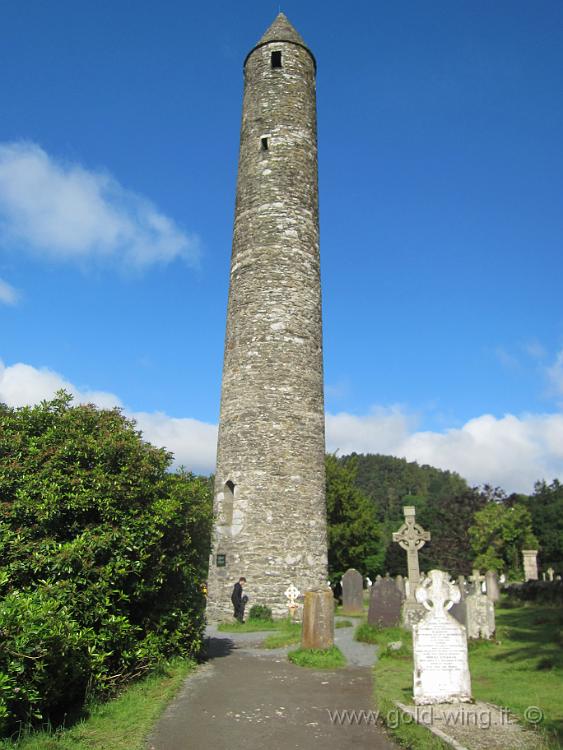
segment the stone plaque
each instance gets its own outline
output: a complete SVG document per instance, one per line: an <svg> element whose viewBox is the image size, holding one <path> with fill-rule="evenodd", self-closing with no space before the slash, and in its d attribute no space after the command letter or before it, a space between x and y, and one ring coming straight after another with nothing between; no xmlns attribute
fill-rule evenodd
<svg viewBox="0 0 563 750"><path fill-rule="evenodd" d="M415 704L420 705L437 703L466 702L471 701L471 687L467 653L467 640L465 628L450 616L446 610L460 600L459 588L454 584L450 583L448 574L438 570L431 570L427 579L416 589L416 598L428 611L423 620L413 626L413 654L414 658L413 689Z"/></svg>
<svg viewBox="0 0 563 750"><path fill-rule="evenodd" d="M399 625L401 617L401 609L403 598L393 579L381 579L372 586L368 614L368 624L374 627L389 627Z"/></svg>
<svg viewBox="0 0 563 750"><path fill-rule="evenodd" d="M342 613L353 615L357 614L359 615L363 614L363 577L356 569L348 569L342 578Z"/></svg>
<svg viewBox="0 0 563 750"><path fill-rule="evenodd" d="M320 588L305 592L304 600L303 617L301 639L301 647L305 649L327 649L333 646L334 642L334 598L331 589Z"/></svg>

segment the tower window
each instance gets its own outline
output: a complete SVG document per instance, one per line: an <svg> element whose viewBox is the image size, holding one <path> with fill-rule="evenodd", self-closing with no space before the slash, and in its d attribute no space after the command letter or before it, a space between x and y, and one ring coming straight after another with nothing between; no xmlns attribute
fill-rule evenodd
<svg viewBox="0 0 563 750"><path fill-rule="evenodd" d="M268 138L266 137L262 137L261 140L261 150L263 151L267 151L269 147L268 144Z"/></svg>
<svg viewBox="0 0 563 750"><path fill-rule="evenodd" d="M275 51L271 53L271 67L274 68L281 68L282 66L282 55L281 51Z"/></svg>

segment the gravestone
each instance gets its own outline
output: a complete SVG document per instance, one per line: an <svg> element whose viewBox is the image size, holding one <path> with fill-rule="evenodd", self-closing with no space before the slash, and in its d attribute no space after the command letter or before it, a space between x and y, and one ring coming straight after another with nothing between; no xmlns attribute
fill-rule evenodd
<svg viewBox="0 0 563 750"><path fill-rule="evenodd" d="M415 598L415 592L420 581L420 575L418 557L418 552L431 537L430 533L424 530L415 520L415 506L405 506L403 509L405 522L398 531L393 533L393 541L398 543L407 553L407 561L409 586L406 592L407 596L403 608L403 624L407 627L412 627L413 623L419 621L424 615L424 610Z"/></svg>
<svg viewBox="0 0 563 750"><path fill-rule="evenodd" d="M368 624L374 627L390 627L399 625L401 616L401 606L403 602L403 597L392 579L381 579L372 586L368 614Z"/></svg>
<svg viewBox="0 0 563 750"><path fill-rule="evenodd" d="M290 619L294 620L298 619L299 605L297 601L298 597L300 597L300 591L291 583L284 593L287 599L287 605Z"/></svg>
<svg viewBox="0 0 563 750"><path fill-rule="evenodd" d="M494 602L487 596L482 594L481 583L483 578L480 574L478 570L474 570L470 580L473 584L472 591L465 599L465 622L468 638L475 639L479 638L490 639L493 635L495 631L495 619Z"/></svg>
<svg viewBox="0 0 563 750"><path fill-rule="evenodd" d="M554 574L555 572L552 566L547 569L547 574L550 582L554 580Z"/></svg>
<svg viewBox="0 0 563 750"><path fill-rule="evenodd" d="M542 572L542 580L545 581L547 580L547 577L546 572Z"/></svg>
<svg viewBox="0 0 563 750"><path fill-rule="evenodd" d="M482 593L481 584L485 581L485 577L481 575L479 569L472 569L472 575L468 577L471 585L469 593Z"/></svg>
<svg viewBox="0 0 563 750"><path fill-rule="evenodd" d="M524 581L534 580L538 580L537 556L538 552L537 550L522 550L524 571Z"/></svg>
<svg viewBox="0 0 563 750"><path fill-rule="evenodd" d="M395 578L395 583L398 589L403 597L404 598L406 597L405 582L402 576L398 574Z"/></svg>
<svg viewBox="0 0 563 750"><path fill-rule="evenodd" d="M467 638L465 628L446 612L452 605L460 600L460 593L456 584L450 582L448 574L439 570L432 570L416 591L416 599L428 610L422 621L413 625L413 655L414 659L413 690L415 704L420 705L440 703L471 702L471 686L467 650Z"/></svg>
<svg viewBox="0 0 563 750"><path fill-rule="evenodd" d="M465 597L467 592L466 591L466 585L465 576L463 575L459 575L457 579L457 584L459 588L462 601Z"/></svg>
<svg viewBox="0 0 563 750"><path fill-rule="evenodd" d="M320 588L305 592L301 638L301 647L305 649L328 649L334 645L334 608L333 595L330 589Z"/></svg>
<svg viewBox="0 0 563 750"><path fill-rule="evenodd" d="M488 570L485 575L486 589L486 594L489 599L493 602L499 601L500 597L500 591L496 571Z"/></svg>
<svg viewBox="0 0 563 750"><path fill-rule="evenodd" d="M342 613L351 615L358 614L363 614L363 577L358 571L352 568L346 571L342 577Z"/></svg>

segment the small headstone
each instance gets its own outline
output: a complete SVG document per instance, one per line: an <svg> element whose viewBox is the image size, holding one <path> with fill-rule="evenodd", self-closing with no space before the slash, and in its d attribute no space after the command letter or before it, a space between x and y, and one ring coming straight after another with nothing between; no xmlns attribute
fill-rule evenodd
<svg viewBox="0 0 563 750"><path fill-rule="evenodd" d="M500 591L496 571L488 570L485 575L486 589L486 594L489 599L493 602L499 601L500 597Z"/></svg>
<svg viewBox="0 0 563 750"><path fill-rule="evenodd" d="M304 603L301 639L301 647L305 649L328 649L334 645L334 605L332 591L323 588L306 591L304 598Z"/></svg>
<svg viewBox="0 0 563 750"><path fill-rule="evenodd" d="M413 651L414 661L413 684L414 701L417 705L471 701L471 686L467 652L467 640L465 628L447 613L447 609L460 600L459 588L449 581L448 574L438 570L432 570L416 591L416 599L428 610L423 620L413 626Z"/></svg>
<svg viewBox="0 0 563 750"><path fill-rule="evenodd" d="M366 586L368 589L371 588L372 585L372 581L370 577L368 576L366 576L365 580L366 582Z"/></svg>
<svg viewBox="0 0 563 750"><path fill-rule="evenodd" d="M503 573L502 573L499 578L499 582L502 586L503 585L506 583L506 575Z"/></svg>
<svg viewBox="0 0 563 750"><path fill-rule="evenodd" d="M537 556L538 552L537 550L522 550L524 571L524 581L534 580L538 580Z"/></svg>
<svg viewBox="0 0 563 750"><path fill-rule="evenodd" d="M554 580L554 574L555 572L552 566L547 569L547 574L550 582Z"/></svg>
<svg viewBox="0 0 563 750"><path fill-rule="evenodd" d="M377 582L381 580L382 580L382 576L378 574L377 576L376 574L376 578L375 581Z"/></svg>
<svg viewBox="0 0 563 750"><path fill-rule="evenodd" d="M405 585L405 581L401 575L397 575L395 578L395 583L398 589L404 598L406 595Z"/></svg>
<svg viewBox="0 0 563 750"><path fill-rule="evenodd" d="M465 622L467 630L467 637L471 639L490 639L493 635L495 631L495 617L494 604L489 598L478 591L467 596L464 602L466 609L466 618Z"/></svg>
<svg viewBox="0 0 563 750"><path fill-rule="evenodd" d="M399 625L401 616L401 606L404 599L392 579L382 579L373 585L371 591L367 623L374 627L389 627Z"/></svg>
<svg viewBox="0 0 563 750"><path fill-rule="evenodd" d="M342 608L343 614L363 614L363 577L358 571L352 568L346 571L342 577Z"/></svg>
<svg viewBox="0 0 563 750"><path fill-rule="evenodd" d="M471 589L470 593L482 593L481 583L486 579L480 573L480 569L473 569L472 574L469 578L471 585Z"/></svg>
<svg viewBox="0 0 563 750"><path fill-rule="evenodd" d="M465 576L463 575L459 575L457 579L457 584L459 588L462 601L465 598L466 594L466 585Z"/></svg>
<svg viewBox="0 0 563 750"><path fill-rule="evenodd" d="M547 580L546 572L542 572L542 580L545 581Z"/></svg>

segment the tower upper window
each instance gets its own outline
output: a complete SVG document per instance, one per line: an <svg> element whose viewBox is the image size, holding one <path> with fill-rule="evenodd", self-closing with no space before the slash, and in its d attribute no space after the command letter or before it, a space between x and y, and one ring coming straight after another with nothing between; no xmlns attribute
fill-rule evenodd
<svg viewBox="0 0 563 750"><path fill-rule="evenodd" d="M281 68L282 66L282 55L281 51L273 51L271 54L271 67L274 68Z"/></svg>
<svg viewBox="0 0 563 750"><path fill-rule="evenodd" d="M268 138L266 137L262 137L261 140L261 150L263 151L267 151L269 147L268 144Z"/></svg>

